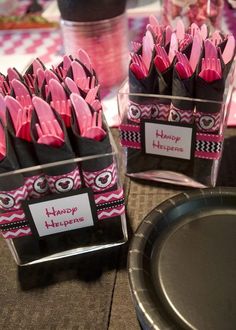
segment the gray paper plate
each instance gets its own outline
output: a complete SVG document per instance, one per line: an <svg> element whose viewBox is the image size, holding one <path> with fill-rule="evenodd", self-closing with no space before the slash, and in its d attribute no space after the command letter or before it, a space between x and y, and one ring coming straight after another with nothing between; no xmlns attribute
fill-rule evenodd
<svg viewBox="0 0 236 330"><path fill-rule="evenodd" d="M128 260L129 280L134 303L139 320L143 329L182 329L217 330L236 329L236 188L216 188L210 189L196 190L178 195L164 202L151 211L138 228L131 243Z"/></svg>

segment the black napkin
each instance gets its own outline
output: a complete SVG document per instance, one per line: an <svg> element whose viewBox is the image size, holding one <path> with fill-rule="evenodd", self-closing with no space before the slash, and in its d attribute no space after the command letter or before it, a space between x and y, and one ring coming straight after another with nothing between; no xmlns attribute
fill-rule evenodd
<svg viewBox="0 0 236 330"><path fill-rule="evenodd" d="M118 177L116 165L114 161L114 157L111 155L104 157L100 157L99 155L112 153L112 149L109 137L108 130L105 138L101 141L97 141L93 139L87 138L80 135L78 126L77 125L76 116L72 107L72 130L73 134L71 138L74 151L77 156L83 157L97 155L98 157L90 160L82 161L81 166L83 176L83 180L86 187L91 187L94 192L114 190L116 188ZM102 129L106 130L105 124Z"/></svg>
<svg viewBox="0 0 236 330"><path fill-rule="evenodd" d="M64 143L59 147L54 147L49 145L38 143L37 140L38 137L35 125L39 122L39 120L35 111L33 111L31 127L32 133L32 137L35 150L38 159L40 164L48 164L54 162L73 159L75 155L72 149L64 124L59 115L54 111L53 112L58 122L64 133ZM61 193L80 188L81 184L80 176L78 166L76 163L71 163L65 165L55 166L44 169L44 173L46 174L46 178L51 192Z"/></svg>
<svg viewBox="0 0 236 330"><path fill-rule="evenodd" d="M170 112L169 117L169 121L185 123L191 124L194 120L193 114L194 108L194 101L189 100L177 99L173 98ZM195 77L194 73L190 78L185 79L181 79L175 67L173 71L172 90L172 95L174 96L186 98L193 98L194 96L195 81Z"/></svg>
<svg viewBox="0 0 236 330"><path fill-rule="evenodd" d="M8 110L6 114L7 116L7 125L11 138L15 151L19 164L21 168L26 168L36 166L39 164L37 156L34 147L33 143L25 140L16 136L11 117ZM27 188L28 192L30 198L40 198L48 193L48 187L45 176L40 169L36 171L29 171L24 173L25 184Z"/></svg>
<svg viewBox="0 0 236 330"><path fill-rule="evenodd" d="M19 209L22 201L28 198L28 192L24 182L23 174L15 174L13 175L4 177L0 177L0 184L1 188L0 197L0 212L7 212L12 210ZM20 168L12 143L10 136L6 128L4 128L6 145L6 155L0 162L0 172L1 174L9 172L16 170ZM1 120L0 125L3 126Z"/></svg>
<svg viewBox="0 0 236 330"><path fill-rule="evenodd" d="M205 100L208 102L196 102L196 112L195 116L196 128L198 132L210 134L217 134L220 132L224 115L224 105L222 104L224 95L226 78L228 73L221 59L223 73L222 78L212 82L207 82L198 75L196 76L195 93L195 98ZM208 186L212 186L212 177L214 174L213 170L213 165L216 160L197 158L196 157L194 165L194 178L198 181Z"/></svg>

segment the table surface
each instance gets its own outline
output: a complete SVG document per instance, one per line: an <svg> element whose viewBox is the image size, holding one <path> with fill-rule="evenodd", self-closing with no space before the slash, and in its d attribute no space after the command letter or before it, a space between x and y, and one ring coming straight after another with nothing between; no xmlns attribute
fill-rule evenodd
<svg viewBox="0 0 236 330"><path fill-rule="evenodd" d="M128 245L109 251L103 251L94 255L91 254L71 259L66 259L53 263L17 268L5 242L1 238L0 243L0 276L1 280L0 293L1 310L0 315L0 329L100 329L139 329L129 289L126 265ZM17 31L13 33L8 31L0 32L0 55L40 54L44 61L48 63L52 62L55 57L63 54L62 42L59 29L49 31ZM185 189L168 185L131 180L124 176L124 184L126 195L126 212L130 238L144 217L148 213L158 204ZM226 142L218 184L236 186L236 166L234 166L233 152L236 147L235 138L231 137ZM146 18L129 19L131 39L138 38L146 23ZM225 20L230 28L233 20L230 13ZM228 131L229 136L235 136L235 128ZM117 140L117 130L113 129L113 132Z"/></svg>

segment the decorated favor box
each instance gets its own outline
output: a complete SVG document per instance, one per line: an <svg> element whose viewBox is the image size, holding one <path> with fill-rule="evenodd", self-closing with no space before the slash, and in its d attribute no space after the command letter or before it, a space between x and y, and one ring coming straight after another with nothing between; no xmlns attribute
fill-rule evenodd
<svg viewBox="0 0 236 330"><path fill-rule="evenodd" d="M135 178L163 182L192 187L198 187L215 186L223 148L224 134L231 88L224 89L224 95L222 101L216 101L176 96L169 96L149 94L135 94L129 92L129 85L127 81L121 88L118 95L118 101L121 120L120 131L120 141L123 148L123 158L125 163L126 175ZM156 106L159 102L163 103L163 98L167 99L167 103L178 105L178 108L186 104L190 104L192 109L192 120L188 123L184 120L185 116L182 111L182 120L180 120L179 112L175 112L173 107L169 110L173 120L159 120L150 116L146 117L147 109L152 108L156 110ZM138 98L142 100L142 105L136 104L135 109L133 102L134 97ZM135 120L131 120L130 115L130 104L135 114ZM205 112L199 116L200 109ZM188 113L186 110L186 118L188 119Z"/></svg>
<svg viewBox="0 0 236 330"><path fill-rule="evenodd" d="M207 25L198 26L195 22L186 27L183 21L179 20L175 28L169 25L162 25L154 16L150 16L146 31L140 43L134 43L130 56L128 80L122 87L118 95L119 110L121 119L120 132L121 143L124 148L124 156L127 176L156 181L160 181L195 187L215 186L223 147L225 122L232 88L235 47L236 42L233 36L217 31L209 33Z"/></svg>
<svg viewBox="0 0 236 330"><path fill-rule="evenodd" d="M14 194L19 200L16 207L6 208L3 204L5 200L1 199L0 230L10 249L17 264L26 265L37 263L117 246L127 242L127 235L124 198L124 194L119 177L119 167L117 150L113 139L109 131L110 151L83 157L72 158L22 169L0 173L0 183L8 182L9 190L15 187L20 189L18 194ZM91 163L99 164L110 163L111 159L116 170L115 183L111 185L109 178L115 174L107 168L103 175L100 171L91 172L94 183L90 188L81 171L82 184L79 188L72 189L75 185L71 175L58 176L58 182L54 182L54 188L51 193L41 198L32 198L23 194L19 179L29 172L31 175L39 170L46 174L65 173L65 169L70 167L85 168ZM0 196L8 193L5 187ZM99 189L93 188L97 181ZM106 181L105 174L110 175ZM104 188L107 182L109 189Z"/></svg>
<svg viewBox="0 0 236 330"><path fill-rule="evenodd" d="M6 241L18 265L28 265L121 245L127 241L127 234L123 188L120 179L121 172L118 161L118 152L111 134L103 115L98 84L93 70L91 76L81 64L78 71L78 60L64 56L62 64L53 69L46 69L42 63L35 61L21 78L14 74L14 79L2 82L7 95L1 95L0 100L0 233ZM69 75L75 64L76 69L73 76Z"/></svg>

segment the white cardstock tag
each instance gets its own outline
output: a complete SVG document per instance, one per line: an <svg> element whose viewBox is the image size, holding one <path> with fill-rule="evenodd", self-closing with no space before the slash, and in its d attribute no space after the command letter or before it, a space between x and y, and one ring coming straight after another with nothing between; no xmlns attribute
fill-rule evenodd
<svg viewBox="0 0 236 330"><path fill-rule="evenodd" d="M192 127L178 126L149 122L145 122L144 125L145 135L145 139L144 143L145 151L148 154L158 155L177 158L191 160L191 155L192 141L193 131Z"/></svg>
<svg viewBox="0 0 236 330"><path fill-rule="evenodd" d="M41 202L33 204L29 204L29 208L33 220L39 235L41 237L53 234L59 233L90 226L93 226L94 224L88 193L79 194L70 196Z"/></svg>

